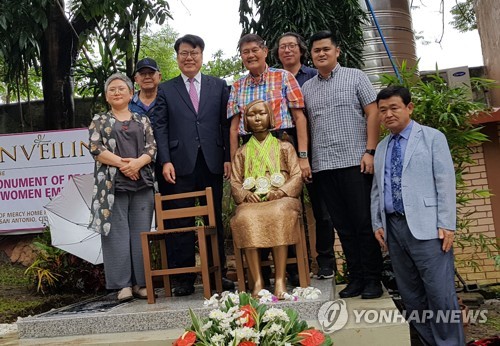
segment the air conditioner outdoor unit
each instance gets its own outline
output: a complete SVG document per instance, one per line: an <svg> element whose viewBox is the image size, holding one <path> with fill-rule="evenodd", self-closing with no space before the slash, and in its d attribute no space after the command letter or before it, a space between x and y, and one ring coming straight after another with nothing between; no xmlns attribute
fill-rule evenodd
<svg viewBox="0 0 500 346"><path fill-rule="evenodd" d="M447 69L443 72L446 72L446 79L448 84L450 88L454 88L458 87L465 88L468 95L472 101L472 92L470 78L469 70L468 66L461 66L463 67L458 67Z"/></svg>

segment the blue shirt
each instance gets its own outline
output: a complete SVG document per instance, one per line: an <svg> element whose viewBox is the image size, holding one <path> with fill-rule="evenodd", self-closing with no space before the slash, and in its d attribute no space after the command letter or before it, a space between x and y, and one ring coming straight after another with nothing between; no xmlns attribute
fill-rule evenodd
<svg viewBox="0 0 500 346"><path fill-rule="evenodd" d="M390 137L385 159L384 182L384 196L385 210L387 214L393 213L395 212L392 201L391 174L391 161L392 151L394 144L394 138L395 134L391 134ZM401 157L403 163L404 161L404 157L409 137L411 133L414 121L412 119L405 129L399 133L401 137L399 141L401 148Z"/></svg>
<svg viewBox="0 0 500 346"><path fill-rule="evenodd" d="M316 76L317 74L317 70L313 68L305 66L306 65L301 65L301 67L295 77L297 81L301 87L306 81Z"/></svg>
<svg viewBox="0 0 500 346"><path fill-rule="evenodd" d="M141 91L137 91L134 95L129 104L129 110L142 116L148 116L152 126L153 124L153 111L152 111L156 103L156 99L148 106L143 103L140 99L139 96L139 92Z"/></svg>

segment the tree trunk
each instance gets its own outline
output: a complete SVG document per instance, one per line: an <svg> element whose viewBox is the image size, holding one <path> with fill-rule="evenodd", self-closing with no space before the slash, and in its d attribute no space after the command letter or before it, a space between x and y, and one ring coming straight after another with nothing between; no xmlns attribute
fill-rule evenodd
<svg viewBox="0 0 500 346"><path fill-rule="evenodd" d="M476 14L477 26L481 42L484 64L486 68L488 78L496 80L500 80L500 56L498 53L500 49L500 36L499 38L500 24L498 18L500 15L500 2L497 0L477 0L474 7ZM500 88L492 88L489 93L490 102L492 107L500 107Z"/></svg>
<svg viewBox="0 0 500 346"><path fill-rule="evenodd" d="M44 100L44 121L45 129L49 130L70 128L74 122L74 104L73 100L72 65L73 57L78 48L78 38L74 34L69 23L62 10L64 7L64 1L58 0L51 3L47 12L48 25L43 34L40 47L41 51L42 80Z"/></svg>

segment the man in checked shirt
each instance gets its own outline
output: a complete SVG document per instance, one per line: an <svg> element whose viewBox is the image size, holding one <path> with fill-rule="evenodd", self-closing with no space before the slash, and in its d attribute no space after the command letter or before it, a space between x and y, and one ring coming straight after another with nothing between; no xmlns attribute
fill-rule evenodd
<svg viewBox="0 0 500 346"><path fill-rule="evenodd" d="M292 143L298 148L299 163L303 178L307 183L312 177L311 171L307 155L308 144L307 121L303 111L304 105L303 96L298 83L293 75L289 71L268 67L266 60L268 50L263 39L259 36L254 34L247 34L241 38L238 44L241 57L244 65L250 73L236 81L231 88L227 109L227 118L231 119L230 138L230 146L231 156L233 158L239 143L238 136L242 136L245 142L247 134L244 130L242 115L245 111L245 106L250 102L257 99L263 99L271 105L275 118L275 133L279 139L291 139Z"/></svg>
<svg viewBox="0 0 500 346"><path fill-rule="evenodd" d="M308 144L307 121L303 111L304 105L303 96L298 83L293 74L285 70L268 67L266 61L268 49L264 41L260 36L253 34L247 34L239 40L238 44L242 61L249 73L235 82L232 86L227 107L227 118L231 119L230 136L230 146L231 158L233 158L239 144L240 136L244 143L252 136L244 131L243 118L246 105L255 99L262 99L270 103L275 119L275 127L273 133L277 138L290 141L298 151L299 163L304 181L309 182L312 177L308 156ZM297 285L295 272L289 266L290 284ZM264 269L264 281L269 275L269 269ZM268 252L262 251L261 255L264 259L268 256Z"/></svg>
<svg viewBox="0 0 500 346"><path fill-rule="evenodd" d="M342 67L336 62L340 52L335 36L329 31L320 31L310 38L311 57L318 72L317 76L306 81L302 87L311 129L312 155L312 170L315 184L322 186L320 190L340 239L346 259L349 281L347 287L338 293L342 299L360 295L365 299L379 298L383 293L381 285L382 258L380 249L371 229L370 198L373 175L373 166L375 149L378 141L380 124L376 102L376 93L365 74L360 70Z"/></svg>

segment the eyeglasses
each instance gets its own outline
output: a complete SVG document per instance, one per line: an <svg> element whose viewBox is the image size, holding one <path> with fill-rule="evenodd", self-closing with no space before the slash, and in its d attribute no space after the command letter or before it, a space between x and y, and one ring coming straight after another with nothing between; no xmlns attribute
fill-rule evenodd
<svg viewBox="0 0 500 346"><path fill-rule="evenodd" d="M290 50L296 49L295 48L299 45L296 43L287 43L289 44L285 44L279 45L279 50L284 51L288 48Z"/></svg>
<svg viewBox="0 0 500 346"><path fill-rule="evenodd" d="M198 51L183 51L178 53L178 55L183 59L187 59L188 56L190 56L194 59L196 59L201 53Z"/></svg>
<svg viewBox="0 0 500 346"><path fill-rule="evenodd" d="M124 94L130 91L129 90L129 89L125 87L121 87L117 88L111 88L107 90L108 93L113 94Z"/></svg>
<svg viewBox="0 0 500 346"><path fill-rule="evenodd" d="M247 56L253 53L253 54L257 54L261 49L262 51L262 47L255 47L251 49L246 49L240 52L241 56Z"/></svg>

